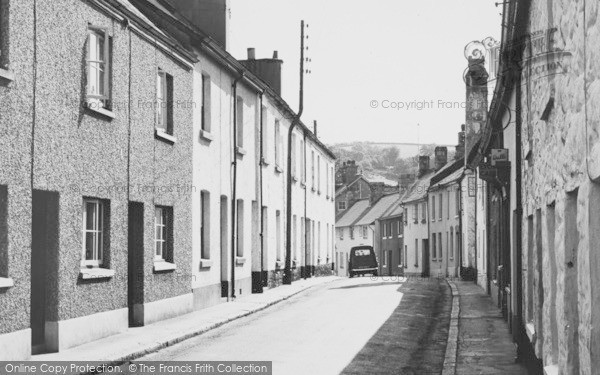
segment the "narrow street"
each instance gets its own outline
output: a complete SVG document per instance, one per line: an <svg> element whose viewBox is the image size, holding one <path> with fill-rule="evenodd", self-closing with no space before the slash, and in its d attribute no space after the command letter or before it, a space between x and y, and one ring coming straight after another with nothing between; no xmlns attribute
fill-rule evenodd
<svg viewBox="0 0 600 375"><path fill-rule="evenodd" d="M445 282L437 279L400 282L395 278L385 281L380 278L363 277L352 279L343 279L313 288L273 307L223 326L206 334L199 336L140 359L140 361L189 361L262 360L273 361L273 374L420 374L441 373L447 337L451 299L449 288Z"/></svg>

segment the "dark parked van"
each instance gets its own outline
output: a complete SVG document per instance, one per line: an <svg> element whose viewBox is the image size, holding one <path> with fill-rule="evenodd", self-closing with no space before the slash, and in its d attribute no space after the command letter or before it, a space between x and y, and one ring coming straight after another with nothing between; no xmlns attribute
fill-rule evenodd
<svg viewBox="0 0 600 375"><path fill-rule="evenodd" d="M374 251L372 246L358 246L351 248L350 253L350 258L348 267L349 275L351 278L358 274L371 274L377 277L378 273L378 265Z"/></svg>

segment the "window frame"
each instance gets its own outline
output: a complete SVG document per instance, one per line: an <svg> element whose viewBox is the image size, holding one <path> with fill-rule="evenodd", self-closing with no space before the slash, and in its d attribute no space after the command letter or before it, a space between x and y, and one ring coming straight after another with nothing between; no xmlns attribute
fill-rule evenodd
<svg viewBox="0 0 600 375"><path fill-rule="evenodd" d="M157 71L156 100L155 123L155 127L157 131L170 135L173 135L173 77L164 70L159 67Z"/></svg>
<svg viewBox="0 0 600 375"><path fill-rule="evenodd" d="M93 109L98 104L98 109L111 110L112 105L111 101L112 95L112 40L107 27L97 26L89 24L87 29L86 50L86 103L88 107ZM102 51L102 58L92 59L92 41L96 41L96 47L94 55L98 55ZM97 72L97 81L92 82L92 64L99 64L96 68ZM97 84L97 92L91 92L92 83ZM100 71L104 73L101 79ZM102 45L99 44L102 39Z"/></svg>
<svg viewBox="0 0 600 375"><path fill-rule="evenodd" d="M202 92L201 111L201 130L207 132L211 133L211 79L210 75L205 72L202 72L201 77L201 88Z"/></svg>
<svg viewBox="0 0 600 375"><path fill-rule="evenodd" d="M154 262L164 262L173 263L172 234L172 226L173 220L172 215L172 208L170 207L156 205L154 212L154 254L153 258ZM160 233L162 238L157 238L158 231L157 230L159 227L164 229L164 233ZM160 256L157 254L157 243L162 243ZM157 221L157 213L160 212L161 221L160 225Z"/></svg>
<svg viewBox="0 0 600 375"><path fill-rule="evenodd" d="M82 215L82 235L83 239L82 244L82 255L81 266L86 267L101 268L104 264L105 257L104 250L106 225L105 224L105 204L101 199L93 198L83 198ZM94 204L98 209L94 217L95 221L99 225L99 229L87 229L87 208L88 203ZM96 249L92 251L93 253L94 259L87 259L87 233L94 233L98 236L99 240L94 243Z"/></svg>
<svg viewBox="0 0 600 375"><path fill-rule="evenodd" d="M337 202L338 204L338 210L343 211L345 211L347 208L347 202L345 201L341 200ZM340 204L343 204L344 207L342 208L341 209Z"/></svg>

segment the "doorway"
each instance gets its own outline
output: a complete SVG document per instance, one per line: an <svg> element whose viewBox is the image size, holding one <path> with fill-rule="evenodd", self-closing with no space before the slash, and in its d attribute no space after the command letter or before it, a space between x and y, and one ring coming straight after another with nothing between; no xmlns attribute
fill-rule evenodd
<svg viewBox="0 0 600 375"><path fill-rule="evenodd" d="M32 333L32 354L42 353L52 349L55 345L47 341L46 332L46 325L50 318L56 319L56 302L51 296L57 293L51 293L52 289L56 285L58 269L59 209L59 193L34 190L32 200L32 242L31 265L31 286L30 325Z"/></svg>
<svg viewBox="0 0 600 375"><path fill-rule="evenodd" d="M220 241L220 262L221 296L223 298L228 298L230 294L229 291L230 288L228 274L229 274L228 255L228 200L227 196L221 196L220 201L220 234L221 232Z"/></svg>
<svg viewBox="0 0 600 375"><path fill-rule="evenodd" d="M429 261L429 240L427 239L423 239L422 242L422 276L425 277L429 277L430 273L429 266L430 266Z"/></svg>
<svg viewBox="0 0 600 375"><path fill-rule="evenodd" d="M129 324L131 327L142 326L144 321L143 301L144 275L143 265L144 247L144 207L143 203L137 202L130 202L128 209L128 296Z"/></svg>

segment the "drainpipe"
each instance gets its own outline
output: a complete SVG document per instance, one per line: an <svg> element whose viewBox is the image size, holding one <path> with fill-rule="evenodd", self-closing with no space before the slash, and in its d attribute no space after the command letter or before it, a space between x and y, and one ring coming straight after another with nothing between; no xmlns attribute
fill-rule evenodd
<svg viewBox="0 0 600 375"><path fill-rule="evenodd" d="M521 333L524 328L522 324L522 300L523 296L522 289L522 222L523 215L522 196L522 177L521 173L522 169L522 147L521 140L522 122L521 105L522 95L519 89L521 86L521 75L516 73L516 79L514 87L516 88L516 113L515 136L516 156L515 161L516 183L516 226L515 224L516 231L515 236L516 244L515 255L516 265L515 269L516 273L516 286L512 289L516 291L516 313L513 317L513 335L516 342L521 344Z"/></svg>
<svg viewBox="0 0 600 375"><path fill-rule="evenodd" d="M232 85L233 107L233 146L232 153L233 151L232 169L233 167L232 176L233 179L232 184L232 191L231 224L231 296L232 300L236 298L235 289L235 279L236 257L237 233L236 234L237 206L237 127L237 84L244 76L243 71L234 81Z"/></svg>
<svg viewBox="0 0 600 375"><path fill-rule="evenodd" d="M307 208L307 190L306 185L304 187L304 219L305 225L304 238L305 236L304 242L305 246L304 247L304 279L308 278L308 231ZM307 170L307 155L306 151L307 147L307 141L306 133L303 133L304 139L304 148L303 152L304 160L304 170L303 175L305 180L306 180ZM302 183L306 184L306 181Z"/></svg>
<svg viewBox="0 0 600 375"><path fill-rule="evenodd" d="M260 103L259 114L260 128L259 151L260 153L258 169L259 167L259 178L260 200L259 212L260 228L260 275L259 279L261 284L257 288L257 293L262 293L264 285L263 275L264 271L264 256L263 252L264 246L264 231L263 208L263 171L262 162L264 158L263 139L264 126L263 111L263 101L264 89L260 94Z"/></svg>

